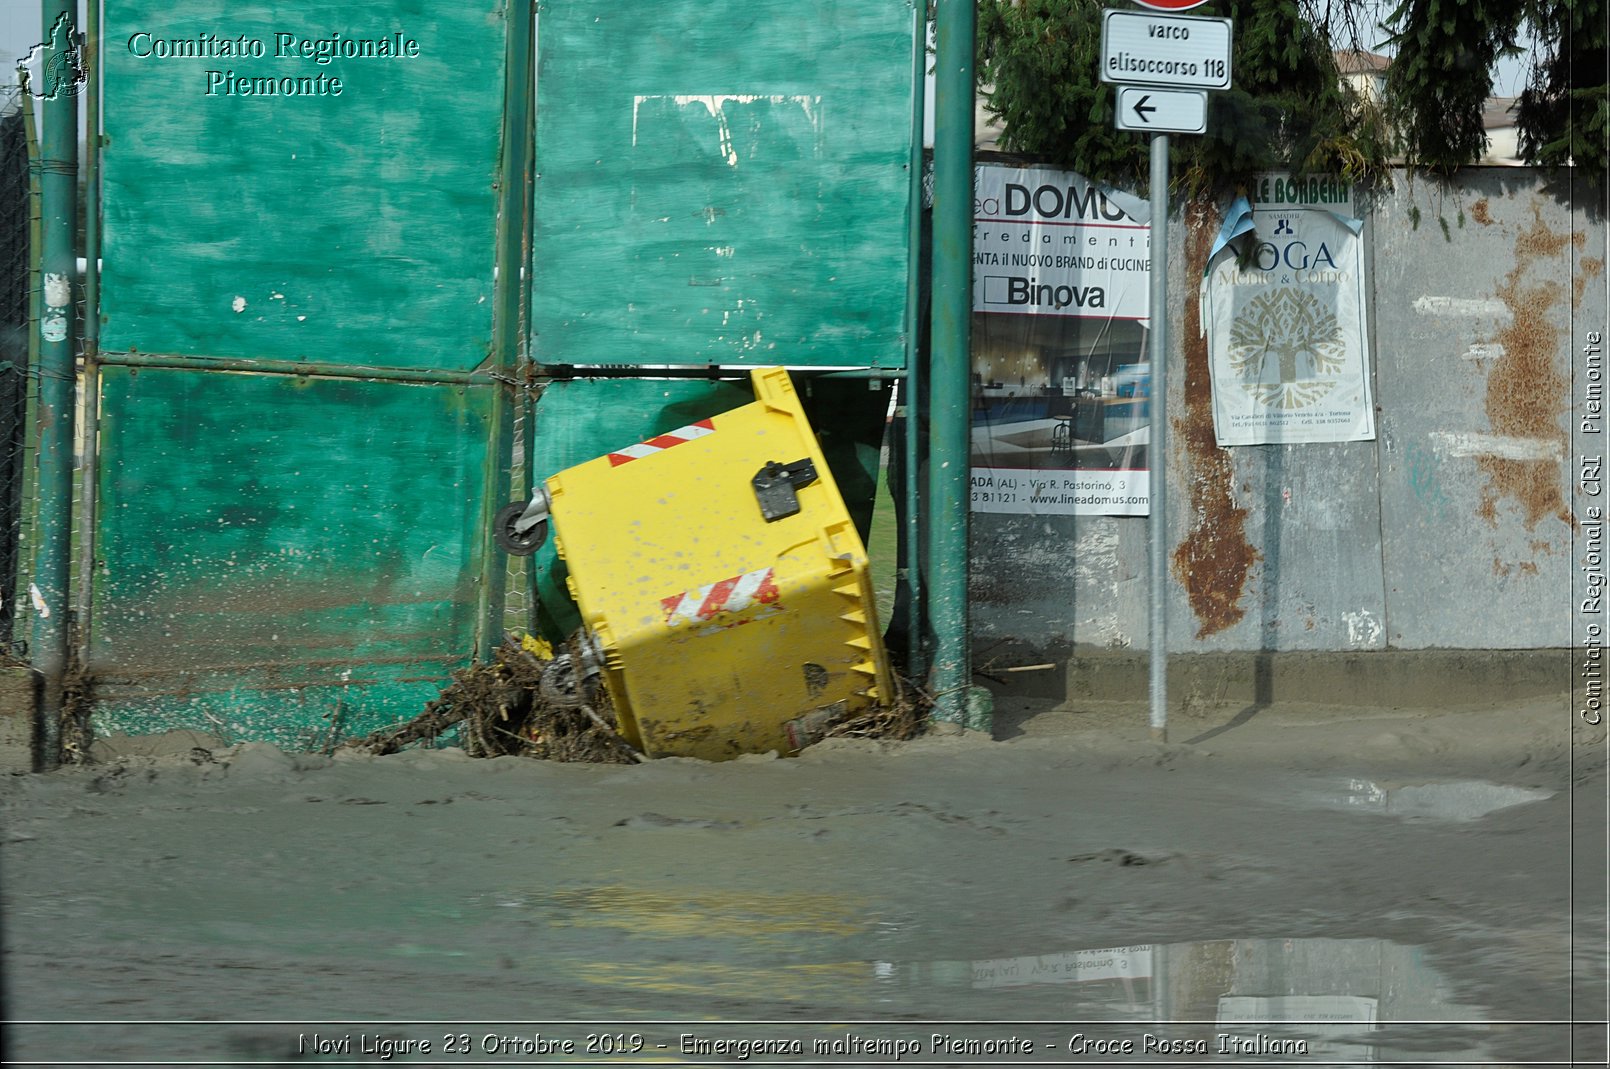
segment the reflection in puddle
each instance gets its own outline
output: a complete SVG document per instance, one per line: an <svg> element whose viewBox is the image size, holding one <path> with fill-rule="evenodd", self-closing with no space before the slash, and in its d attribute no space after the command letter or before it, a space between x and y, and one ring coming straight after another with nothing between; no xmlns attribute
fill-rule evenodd
<svg viewBox="0 0 1610 1069"><path fill-rule="evenodd" d="M712 925L724 935L767 944L795 945L799 936L808 934L857 935L869 924L864 913L857 917L852 911L854 903L833 895L770 895L700 891L666 893L619 885L553 892L543 904L563 911L564 923L572 926L618 928L640 935L665 938L702 937L710 934Z"/></svg>
<svg viewBox="0 0 1610 1069"><path fill-rule="evenodd" d="M1118 1028L1186 1043L1177 1053L1260 1056L1300 1053L1309 1058L1375 1061L1428 1050L1480 1060L1485 1044L1481 1010L1457 1002L1444 978L1427 964L1420 948L1377 939L1243 939L1136 945L987 958L911 960L911 918L881 918L869 903L844 897L634 890L624 884L530 896L519 903L536 924L531 957L520 964L571 982L611 989L619 995L716 997L756 1007L809 1005L817 1018L1080 1021L1091 1036ZM1383 1030L1392 1021L1417 1022L1390 1035Z"/></svg>
<svg viewBox="0 0 1610 1069"><path fill-rule="evenodd" d="M1381 1019L1481 1020L1480 1010L1454 1002L1445 980L1425 963L1420 949L1378 939L1258 939L1143 945L985 960L874 965L874 973L887 981L961 987L983 992L1032 985L1075 985L1079 1002L1100 1003L1138 1015L1137 1019L1233 1022L1257 1021L1370 1024Z"/></svg>
<svg viewBox="0 0 1610 1069"><path fill-rule="evenodd" d="M1338 796L1345 808L1408 818L1453 821L1472 821L1503 809L1552 797L1553 792L1509 786L1480 781L1464 781L1398 786L1384 786L1373 781L1350 779Z"/></svg>
<svg viewBox="0 0 1610 1069"><path fill-rule="evenodd" d="M501 950L516 966L587 985L622 991L738 999L749 997L784 1003L818 1003L871 984L870 966L858 951L880 944L901 927L877 916L866 901L843 895L734 892L706 889L650 889L621 883L535 894L505 892L482 900L481 905L511 914L527 927L523 938L509 940Z"/></svg>
<svg viewBox="0 0 1610 1069"><path fill-rule="evenodd" d="M1112 979L1122 980L1151 976L1153 946L1148 945L1071 952L1030 958L991 959L971 962L971 986L975 989L1019 986L1032 983L1059 982L1087 982Z"/></svg>
<svg viewBox="0 0 1610 1069"><path fill-rule="evenodd" d="M1482 1044L1480 1031L1459 1025L1484 1020L1481 1010L1456 1001L1443 977L1427 965L1420 949L1377 939L1253 939L1131 946L984 960L874 965L874 973L887 983L968 988L979 995L970 1004L977 1016L1017 1015L1025 1009L1020 989L1031 984L1062 989L1058 1003L1037 1002L1034 1009L1081 1022L1149 1022L1147 1035L1166 1033L1179 1052L1222 1056L1294 1054L1359 1062L1398 1056L1394 1040L1410 1042L1423 1054L1428 1037L1401 1031L1391 1038L1379 1031L1387 1021L1440 1022L1433 1042L1438 1053L1478 1057Z"/></svg>

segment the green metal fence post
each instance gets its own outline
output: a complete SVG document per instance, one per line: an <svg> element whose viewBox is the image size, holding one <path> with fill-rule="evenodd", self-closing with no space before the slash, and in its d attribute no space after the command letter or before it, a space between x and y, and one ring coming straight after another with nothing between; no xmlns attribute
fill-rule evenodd
<svg viewBox="0 0 1610 1069"><path fill-rule="evenodd" d="M492 362L496 378L512 381L522 329L520 311L525 277L521 268L529 197L526 187L525 153L531 120L533 25L533 0L513 0L508 9L506 83L499 190L496 302L493 324ZM511 494L514 403L508 381L495 381L490 430L492 445L486 461L486 485L481 529L484 545L480 586L477 658L488 661L502 640L508 558L492 537L493 518Z"/></svg>
<svg viewBox="0 0 1610 1069"><path fill-rule="evenodd" d="M42 236L41 264L43 291L38 372L38 456L39 532L33 574L35 610L32 643L34 669L44 678L35 764L44 771L59 764L64 680L69 648L69 594L72 524L76 331L74 297L78 131L74 7L72 0L46 0L41 6L46 59L41 69L44 84L33 89L43 94L41 134Z"/></svg>
<svg viewBox="0 0 1610 1069"><path fill-rule="evenodd" d="M907 629L907 671L913 680L921 680L925 674L924 577L926 570L922 549L921 495L919 490L921 414L920 392L925 386L921 364L923 355L919 344L922 294L923 160L926 94L927 25L925 8L919 6L914 13L913 99L909 233L910 249L908 261L906 375L897 387L903 412L903 441L890 444L903 450L902 502L906 556L906 618L900 622Z"/></svg>
<svg viewBox="0 0 1610 1069"><path fill-rule="evenodd" d="M97 486L99 374L99 334L100 224L99 156L101 36L100 29L100 3L91 1L86 8L86 30L83 61L86 78L85 190L84 251L83 383L81 423L83 435L77 524L81 535L78 550L78 588L73 604L81 666L88 664L94 577Z"/></svg>
<svg viewBox="0 0 1610 1069"><path fill-rule="evenodd" d="M968 635L969 405L972 242L975 0L939 0L936 24L936 109L932 313L931 418L929 521L928 601L936 640L932 668L936 721L966 725L971 674Z"/></svg>

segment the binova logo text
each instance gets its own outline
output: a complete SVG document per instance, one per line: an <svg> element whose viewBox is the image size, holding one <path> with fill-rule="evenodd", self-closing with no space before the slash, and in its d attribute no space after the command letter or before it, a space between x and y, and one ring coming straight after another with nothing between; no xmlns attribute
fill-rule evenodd
<svg viewBox="0 0 1610 1069"><path fill-rule="evenodd" d="M1011 277L1008 281L1008 303L1016 305L1051 306L1059 309L1071 306L1101 308L1105 306L1104 288L1094 286L1080 287L1063 284L1057 285L1039 283L1033 278Z"/></svg>
<svg viewBox="0 0 1610 1069"><path fill-rule="evenodd" d="M1104 287L1046 283L1032 277L1012 276L984 276L984 305L1010 305L1061 309L1069 307L1105 308L1105 292Z"/></svg>

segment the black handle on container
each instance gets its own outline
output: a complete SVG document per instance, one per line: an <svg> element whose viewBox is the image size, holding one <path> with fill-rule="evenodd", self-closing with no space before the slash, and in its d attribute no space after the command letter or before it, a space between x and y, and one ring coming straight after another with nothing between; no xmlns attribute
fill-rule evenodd
<svg viewBox="0 0 1610 1069"><path fill-rule="evenodd" d="M787 464L769 461L755 474L751 480L763 518L769 523L798 514L801 510L796 490L814 482L820 477L810 457Z"/></svg>

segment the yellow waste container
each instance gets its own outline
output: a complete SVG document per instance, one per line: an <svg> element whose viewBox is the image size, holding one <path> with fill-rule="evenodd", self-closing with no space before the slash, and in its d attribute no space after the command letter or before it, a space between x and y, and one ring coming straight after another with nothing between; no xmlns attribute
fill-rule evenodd
<svg viewBox="0 0 1610 1069"><path fill-rule="evenodd" d="M785 368L753 370L755 402L567 469L547 480L554 536L590 641L602 654L604 679L623 736L650 756L688 756L714 760L771 750L796 751L802 724L817 724L832 712L861 710L894 694L874 604L866 551L850 519Z"/></svg>

